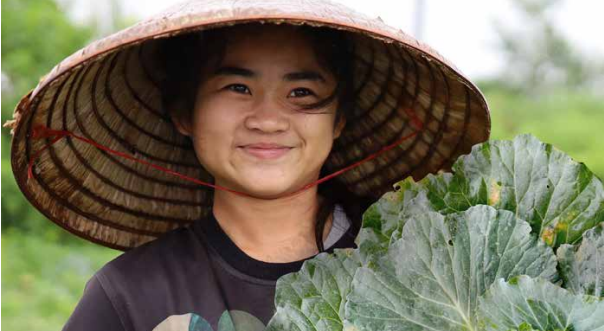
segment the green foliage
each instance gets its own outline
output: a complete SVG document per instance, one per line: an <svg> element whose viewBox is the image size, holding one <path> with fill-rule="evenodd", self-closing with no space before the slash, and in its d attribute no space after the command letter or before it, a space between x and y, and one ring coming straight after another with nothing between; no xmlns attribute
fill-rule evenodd
<svg viewBox="0 0 604 331"><path fill-rule="evenodd" d="M564 245L559 248L557 252L560 274L564 281L567 288L576 293L586 294L604 297L604 222L598 226L586 232L580 245Z"/></svg>
<svg viewBox="0 0 604 331"><path fill-rule="evenodd" d="M484 297L480 298L479 307L479 313L481 317L481 325L487 331L506 331L511 329L526 330L565 330L572 331L587 330L600 331L604 326L604 300L591 296L576 295L543 279L534 279L527 276L520 276L507 282L499 280L494 284Z"/></svg>
<svg viewBox="0 0 604 331"><path fill-rule="evenodd" d="M16 184L10 165L10 137L8 129L2 128L2 261L2 326L8 330L58 330L62 328L81 296L85 283L96 270L120 252L106 249L77 238L47 220L26 201ZM36 86L40 77L47 73L61 60L85 45L93 36L93 29L88 26L79 26L72 23L62 9L53 0L2 0L1 38L2 72L8 79L2 83L1 123L12 118L13 110L21 97Z"/></svg>
<svg viewBox="0 0 604 331"><path fill-rule="evenodd" d="M12 117L13 110L21 97L36 86L40 77L48 72L65 57L75 52L89 41L93 31L91 27L74 25L53 0L2 0L2 73L8 77L8 85L3 82L1 119L3 123ZM64 241L74 240L71 235L49 222L28 203L16 185L10 166L10 136L7 129L2 129L2 229L13 227L43 236Z"/></svg>
<svg viewBox="0 0 604 331"><path fill-rule="evenodd" d="M574 243L580 239L583 232L604 221L604 185L584 164L575 162L568 156L551 145L542 143L530 135L520 135L512 141L490 141L474 146L470 154L461 157L453 164L453 173L430 175L415 184L411 179L398 184L400 192L391 193L369 209L377 209L379 215L377 223L384 224L378 231L386 230L388 236L381 241L391 243L400 238L400 231L407 217L400 217L408 209L422 208L426 211L437 211L443 214L448 214L465 210L476 205L488 205L499 209L511 211L530 224L534 232L548 244L554 247L567 243ZM380 235L365 234L376 232L375 210L369 214L369 224L360 236L361 240L368 236L377 237ZM387 229L398 229L393 232Z"/></svg>
<svg viewBox="0 0 604 331"><path fill-rule="evenodd" d="M68 319L82 294L86 281L103 265L120 254L120 252L101 248L91 243L74 245L70 244L58 244L35 235L28 235L12 229L2 234L2 329L18 331L33 330L60 330Z"/></svg>
<svg viewBox="0 0 604 331"><path fill-rule="evenodd" d="M62 59L81 48L92 36L92 28L74 25L53 0L2 0L2 72L8 75L16 97L23 95L37 84L38 78L50 71Z"/></svg>
<svg viewBox="0 0 604 331"><path fill-rule="evenodd" d="M321 254L305 263L301 271L281 277L277 282L276 299L277 312L268 325L268 330L451 330L600 330L604 325L604 300L601 296L601 267L604 215L604 191L601 181L582 164L577 163L551 145L542 143L530 135L521 135L510 141L490 141L474 146L470 154L460 157L453 166L454 172L428 176L418 183L408 180L398 183L399 191L387 193L365 213L361 233L357 239L358 249L336 250L334 254ZM580 241L584 235L584 240L576 251L568 245L562 245L557 260L554 252L561 243ZM558 260L562 261L562 281L557 268Z"/></svg>
<svg viewBox="0 0 604 331"><path fill-rule="evenodd" d="M499 211L489 206L475 206L464 212L444 216L437 212L420 213L409 219L403 230L402 238L389 247L386 253L376 265L359 269L354 276L351 293L347 298L345 313L346 322L361 330L451 330L476 329L478 299L496 279L507 279L516 275L529 274L534 277L540 276L549 279L555 279L555 256L550 248L530 236L530 226L525 222L516 218L512 212L503 210Z"/></svg>

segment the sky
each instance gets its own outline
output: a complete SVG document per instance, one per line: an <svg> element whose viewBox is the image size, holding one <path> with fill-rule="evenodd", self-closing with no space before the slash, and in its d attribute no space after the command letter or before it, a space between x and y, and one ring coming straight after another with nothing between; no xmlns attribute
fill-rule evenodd
<svg viewBox="0 0 604 331"><path fill-rule="evenodd" d="M387 24L394 26L427 43L452 62L471 79L487 78L496 75L503 67L503 59L497 47L497 38L492 23L496 21L519 29L519 17L510 0L458 0L454 1L434 0L336 0L372 17L380 16ZM604 43L601 35L604 30L604 2L591 0L561 0L550 14L558 24L558 28L580 52L594 59L604 59ZM75 19L84 19L92 15L110 14L109 4L113 2L118 4L126 15L143 19L159 13L164 9L182 1L175 0L62 0L66 2L71 2L70 9ZM419 3L423 3L423 19L420 29L415 19Z"/></svg>

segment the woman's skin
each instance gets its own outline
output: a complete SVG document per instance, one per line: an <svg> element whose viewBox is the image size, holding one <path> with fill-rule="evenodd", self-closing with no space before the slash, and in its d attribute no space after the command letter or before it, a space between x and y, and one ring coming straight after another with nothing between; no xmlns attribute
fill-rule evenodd
<svg viewBox="0 0 604 331"><path fill-rule="evenodd" d="M317 180L322 166L330 152L333 142L340 134L345 124L343 120L335 125L336 101L324 108L305 113L298 110L301 105L317 102L333 92L336 84L334 76L318 62L309 40L291 26L265 26L234 30L228 34L224 59L218 67L204 67L194 110L190 118L173 118L177 128L182 134L190 136L200 163L214 176L216 184L251 195L246 197L215 189L213 211L220 225L237 246L254 259L269 262L290 262L312 256L318 252L314 235L314 226L320 198L316 186L290 197L280 197ZM332 221L330 217L325 227L324 238L329 232ZM282 147L255 146L261 143L277 144Z"/></svg>

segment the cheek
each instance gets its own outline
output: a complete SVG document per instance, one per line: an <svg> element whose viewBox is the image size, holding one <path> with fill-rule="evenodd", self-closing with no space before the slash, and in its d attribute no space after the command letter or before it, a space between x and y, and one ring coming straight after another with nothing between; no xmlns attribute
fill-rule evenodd
<svg viewBox="0 0 604 331"><path fill-rule="evenodd" d="M229 137L229 131L241 121L239 117L242 112L238 109L238 105L217 96L209 95L205 101L198 101L195 111L194 120L196 127L204 130L203 133L205 135L210 132L215 133L222 133L220 134L211 135L217 138L224 138Z"/></svg>
<svg viewBox="0 0 604 331"><path fill-rule="evenodd" d="M312 116L306 120L302 129L305 133L306 141L309 145L310 149L315 153L317 157L326 158L330 151L333 143L333 128L334 120L326 115L307 115ZM315 118L311 117L315 116Z"/></svg>
<svg viewBox="0 0 604 331"><path fill-rule="evenodd" d="M234 109L224 102L220 102L217 100L210 100L206 102L199 102L196 106L195 114L193 118L194 126L194 135L193 140L198 157L202 163L210 162L215 159L220 158L230 149L234 133L240 119L236 117L237 111L228 111Z"/></svg>

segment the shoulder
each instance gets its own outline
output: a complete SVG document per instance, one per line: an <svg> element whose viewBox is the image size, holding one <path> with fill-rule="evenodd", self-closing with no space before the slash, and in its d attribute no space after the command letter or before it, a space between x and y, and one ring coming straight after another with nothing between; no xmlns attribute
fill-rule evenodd
<svg viewBox="0 0 604 331"><path fill-rule="evenodd" d="M158 238L125 252L109 263L118 266L122 266L126 267L138 262L150 263L154 263L163 259L175 258L175 253L183 253L178 255L179 258L187 258L192 254L192 250L197 249L200 244L199 239L191 229L187 227L182 227L169 231Z"/></svg>
<svg viewBox="0 0 604 331"><path fill-rule="evenodd" d="M110 301L127 325L134 323L133 319L140 317L140 310L156 312L157 316L164 314L169 307L170 302L163 299L187 292L187 287L193 280L202 279L211 273L211 263L203 243L198 235L190 227L184 227L173 230L152 241L126 252L104 265L94 276Z"/></svg>
<svg viewBox="0 0 604 331"><path fill-rule="evenodd" d="M182 227L170 231L158 238L124 253L107 263L97 272L97 276L102 283L104 287L123 287L127 284L133 286L150 286L155 282L166 279L166 277L172 277L181 270L193 264L202 264L208 262L208 257L202 239L189 227Z"/></svg>

